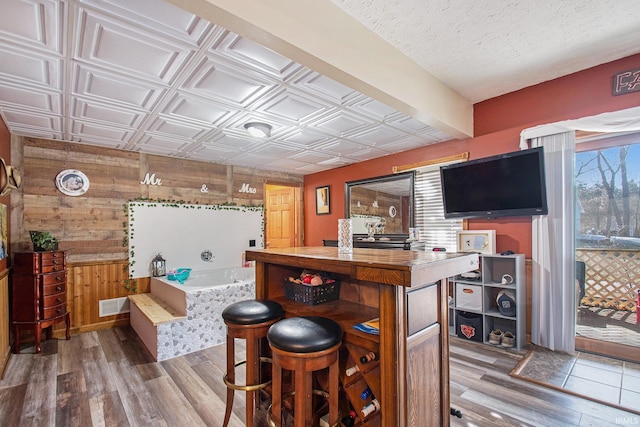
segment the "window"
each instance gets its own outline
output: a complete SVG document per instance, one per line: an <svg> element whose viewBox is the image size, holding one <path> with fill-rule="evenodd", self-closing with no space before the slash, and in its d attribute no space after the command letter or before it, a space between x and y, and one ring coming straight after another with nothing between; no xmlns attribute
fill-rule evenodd
<svg viewBox="0 0 640 427"><path fill-rule="evenodd" d="M415 187L415 226L419 228L419 240L425 243L427 250L436 247L444 247L447 251L456 252L456 232L463 229L463 219L445 219L442 198L439 165L435 165L425 170L418 170L416 174Z"/></svg>

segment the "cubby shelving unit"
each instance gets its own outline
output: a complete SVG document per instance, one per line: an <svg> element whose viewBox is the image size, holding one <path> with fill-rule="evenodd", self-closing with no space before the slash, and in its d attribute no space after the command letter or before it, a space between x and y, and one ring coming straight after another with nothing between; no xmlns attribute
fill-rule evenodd
<svg viewBox="0 0 640 427"><path fill-rule="evenodd" d="M498 255L480 255L481 274L479 278L472 279L455 276L450 279L449 296L449 332L453 335L458 335L458 314L463 313L475 314L480 319L482 342L489 345L489 335L492 330L499 329L503 332L509 331L515 335L515 344L513 348L519 351L525 344L526 326L526 296L525 273L525 254ZM498 293L506 289L511 290L515 296L516 306L516 316L506 316L500 313L496 300ZM503 278L506 274L513 278L512 283L503 283Z"/></svg>

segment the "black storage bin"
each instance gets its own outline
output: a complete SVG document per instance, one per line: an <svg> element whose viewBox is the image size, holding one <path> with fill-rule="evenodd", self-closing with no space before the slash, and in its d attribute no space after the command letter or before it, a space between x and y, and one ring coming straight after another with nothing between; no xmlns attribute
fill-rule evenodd
<svg viewBox="0 0 640 427"><path fill-rule="evenodd" d="M483 336L482 315L468 312L457 312L456 318L457 332L458 337L472 341L483 342Z"/></svg>

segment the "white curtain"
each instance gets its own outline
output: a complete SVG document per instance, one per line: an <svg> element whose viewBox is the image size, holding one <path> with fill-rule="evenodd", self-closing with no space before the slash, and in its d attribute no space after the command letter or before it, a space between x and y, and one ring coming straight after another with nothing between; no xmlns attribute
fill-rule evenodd
<svg viewBox="0 0 640 427"><path fill-rule="evenodd" d="M573 182L574 172L575 132L566 132L545 137L536 138L531 141L533 147L544 146L547 199L549 209L548 216L533 216L532 263L532 323L531 338L533 343L550 349L571 352L575 351L575 324L576 296L575 287L565 285L575 283L574 236L574 187Z"/></svg>
<svg viewBox="0 0 640 427"><path fill-rule="evenodd" d="M532 218L532 343L555 350L570 352L575 351L575 327L576 305L575 273L574 174L575 130L602 132L623 132L640 131L640 106L630 109L525 129L521 134L521 149L529 148L529 140L532 147L543 146L545 151L545 168L549 215Z"/></svg>

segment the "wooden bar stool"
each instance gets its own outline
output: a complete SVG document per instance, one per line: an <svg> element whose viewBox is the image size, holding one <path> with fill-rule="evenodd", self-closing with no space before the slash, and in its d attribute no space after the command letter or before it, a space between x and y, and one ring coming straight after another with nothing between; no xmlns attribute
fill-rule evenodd
<svg viewBox="0 0 640 427"><path fill-rule="evenodd" d="M227 359L227 371L223 378L227 391L226 409L223 427L227 426L231 415L235 390L246 391L246 426L251 427L253 423L253 419L255 404L255 391L265 387L272 381L260 382L260 362L270 362L268 358L260 357L260 339L265 338L270 326L282 318L284 313L281 305L275 301L265 300L249 300L238 302L230 305L223 310L222 315L227 328L227 339L226 343ZM246 340L246 360L235 362L235 338ZM245 385L236 385L235 380L235 367L242 365L246 363Z"/></svg>
<svg viewBox="0 0 640 427"><path fill-rule="evenodd" d="M329 425L337 425L339 417L338 399L339 389L339 351L342 343L343 331L339 324L329 318L311 316L287 318L276 323L269 329L267 336L272 353L272 401L271 410L267 414L271 423L282 427L282 369L293 371L294 375L294 427L311 426L313 422L312 399L314 392L312 388L312 376L313 372L329 367L329 388L328 392L329 414Z"/></svg>

